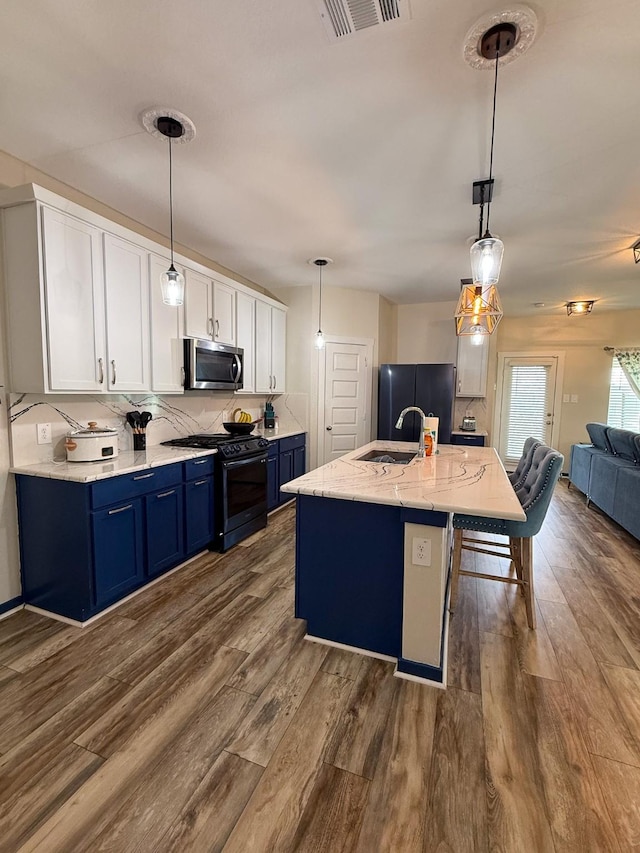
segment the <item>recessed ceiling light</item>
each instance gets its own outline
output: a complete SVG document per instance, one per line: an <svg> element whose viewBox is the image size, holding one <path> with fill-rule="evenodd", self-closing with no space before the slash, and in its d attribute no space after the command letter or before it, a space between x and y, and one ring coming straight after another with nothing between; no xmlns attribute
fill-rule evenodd
<svg viewBox="0 0 640 853"><path fill-rule="evenodd" d="M578 314L586 314L591 313L595 300L583 300L581 301L572 301L566 303L567 315Z"/></svg>
<svg viewBox="0 0 640 853"><path fill-rule="evenodd" d="M545 303L543 302L535 302L534 305L534 307L541 308L541 307L545 307Z"/></svg>

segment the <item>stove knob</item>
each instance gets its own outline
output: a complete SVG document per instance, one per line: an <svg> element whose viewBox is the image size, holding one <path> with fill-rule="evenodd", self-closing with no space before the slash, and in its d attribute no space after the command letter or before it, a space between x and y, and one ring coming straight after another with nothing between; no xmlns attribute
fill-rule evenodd
<svg viewBox="0 0 640 853"><path fill-rule="evenodd" d="M241 447L239 444L235 444L233 449L234 449L235 452L238 453L241 451Z"/></svg>

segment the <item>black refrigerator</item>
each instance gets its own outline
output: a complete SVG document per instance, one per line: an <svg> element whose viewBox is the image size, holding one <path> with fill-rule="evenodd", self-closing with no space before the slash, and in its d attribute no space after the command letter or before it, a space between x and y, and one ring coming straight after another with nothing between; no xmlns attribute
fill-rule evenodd
<svg viewBox="0 0 640 853"><path fill-rule="evenodd" d="M446 363L440 364L381 364L379 371L378 429L377 439L403 441L418 441L421 422L419 414L412 411L406 415L401 429L394 428L401 411L408 406L418 406L427 416L431 414L439 418L438 444L450 444L451 438L455 389L455 365Z"/></svg>

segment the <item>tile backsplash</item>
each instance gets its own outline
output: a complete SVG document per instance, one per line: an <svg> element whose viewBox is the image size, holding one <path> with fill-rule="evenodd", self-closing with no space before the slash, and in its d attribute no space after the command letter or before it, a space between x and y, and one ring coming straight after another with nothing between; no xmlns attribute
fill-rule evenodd
<svg viewBox="0 0 640 853"><path fill-rule="evenodd" d="M152 419L147 428L147 445L152 446L169 439L196 433L224 433L222 422L238 408L245 410L256 420L263 417L266 396L228 394L223 392L190 392L184 396L132 395L79 396L20 394L9 394L8 404L13 466L20 466L47 461L65 459L64 438L69 431L85 427L89 421L96 421L98 425L118 429L119 450L133 450L132 432L126 423L126 413L133 410L151 412ZM308 394L283 394L272 399L279 430L283 432L293 430L308 431ZM39 445L37 441L37 424L51 423L52 443Z"/></svg>

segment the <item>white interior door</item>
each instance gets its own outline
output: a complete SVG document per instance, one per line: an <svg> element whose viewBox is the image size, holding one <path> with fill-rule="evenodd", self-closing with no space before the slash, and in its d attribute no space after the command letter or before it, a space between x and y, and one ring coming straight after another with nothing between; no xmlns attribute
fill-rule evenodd
<svg viewBox="0 0 640 853"><path fill-rule="evenodd" d="M499 454L505 464L510 466L519 460L526 437L532 436L552 447L557 441L558 425L556 419L557 396L559 389L557 356L507 356L500 357L499 384L500 392L496 411L499 416L498 438L497 445Z"/></svg>
<svg viewBox="0 0 640 853"><path fill-rule="evenodd" d="M366 443L369 439L370 376L368 350L367 344L356 344L340 343L328 341L325 347L324 374L324 440L319 436L319 445L324 448L320 464L324 464Z"/></svg>

